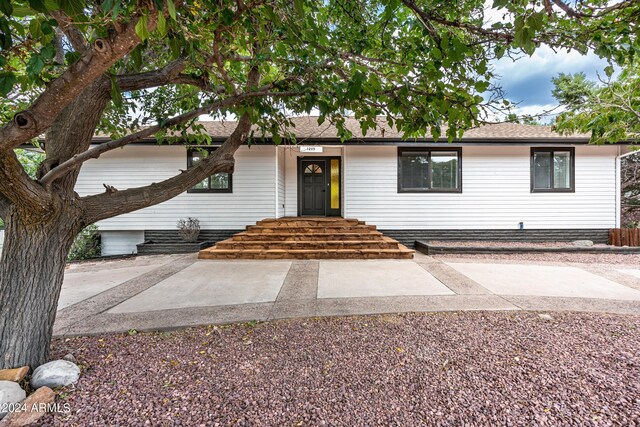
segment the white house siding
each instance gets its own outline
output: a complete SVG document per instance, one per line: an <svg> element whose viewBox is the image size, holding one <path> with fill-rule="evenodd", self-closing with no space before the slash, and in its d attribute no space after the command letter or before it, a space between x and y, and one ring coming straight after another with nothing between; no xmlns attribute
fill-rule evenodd
<svg viewBox="0 0 640 427"><path fill-rule="evenodd" d="M136 245L144 242L144 233L141 229L137 231L101 231L101 250L102 256L116 255L137 253L137 249Z"/></svg>
<svg viewBox="0 0 640 427"><path fill-rule="evenodd" d="M102 232L115 231L169 230L174 229L179 218L194 217L199 218L202 229L242 229L247 225L275 214L275 146L252 146L240 148L236 154L236 162L232 185L233 193L184 193L161 204L99 222L98 227ZM119 190L146 185L174 176L187 167L186 148L179 146L152 146L131 146L110 152L95 160L88 161L83 167L75 190L81 195L100 193L104 191L103 183L111 185ZM129 235L128 249L136 238Z"/></svg>
<svg viewBox="0 0 640 427"><path fill-rule="evenodd" d="M4 230L0 230L0 254L1 252L3 247L4 239Z"/></svg>
<svg viewBox="0 0 640 427"><path fill-rule="evenodd" d="M345 174L346 216L361 219L384 229L514 229L523 221L525 228L537 229L576 228L615 228L615 162L616 148L611 146L577 146L575 164L575 193L530 193L530 146L463 146L462 151L462 193L397 193L397 148L376 146L362 147L347 146L346 151Z"/></svg>
<svg viewBox="0 0 640 427"><path fill-rule="evenodd" d="M285 157L286 153L285 152L286 148L282 147L278 147L277 152L277 189L276 212L276 216L281 217L285 215L286 194L285 189L285 176Z"/></svg>

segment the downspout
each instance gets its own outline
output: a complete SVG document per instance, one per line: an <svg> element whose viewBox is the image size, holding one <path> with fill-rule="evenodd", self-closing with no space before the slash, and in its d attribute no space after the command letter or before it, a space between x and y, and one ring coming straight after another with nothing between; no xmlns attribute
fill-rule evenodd
<svg viewBox="0 0 640 427"><path fill-rule="evenodd" d="M615 228L621 228L621 162L622 158L638 153L638 151L630 151L626 153L622 154L621 152L622 150L621 146L618 146L618 154L615 160L616 190L615 200L616 208L616 215Z"/></svg>

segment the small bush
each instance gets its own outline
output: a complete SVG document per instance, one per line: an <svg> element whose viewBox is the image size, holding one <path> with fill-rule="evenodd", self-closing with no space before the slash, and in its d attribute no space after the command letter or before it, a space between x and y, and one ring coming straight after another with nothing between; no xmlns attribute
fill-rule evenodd
<svg viewBox="0 0 640 427"><path fill-rule="evenodd" d="M189 243L196 242L200 233L200 224L197 218L188 217L190 218L178 220L177 225L181 239L184 241Z"/></svg>
<svg viewBox="0 0 640 427"><path fill-rule="evenodd" d="M75 239L68 255L68 260L80 260L99 257L101 254L101 244L100 235L98 231L98 227L95 225L89 225L78 234Z"/></svg>

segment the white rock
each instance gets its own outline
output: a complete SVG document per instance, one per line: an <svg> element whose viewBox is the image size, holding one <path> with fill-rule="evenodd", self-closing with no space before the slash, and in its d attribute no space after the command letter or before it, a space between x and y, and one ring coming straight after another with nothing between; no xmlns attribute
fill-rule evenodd
<svg viewBox="0 0 640 427"><path fill-rule="evenodd" d="M80 370L76 364L66 360L55 360L42 365L36 368L31 378L30 384L33 388L37 388L45 386L52 388L61 387L75 383L79 378L80 374Z"/></svg>
<svg viewBox="0 0 640 427"><path fill-rule="evenodd" d="M580 247L590 247L594 246L594 242L590 240L577 240L573 242L573 246Z"/></svg>
<svg viewBox="0 0 640 427"><path fill-rule="evenodd" d="M7 415L12 405L17 404L26 398L26 392L22 389L18 383L11 381L0 381L0 411L7 410L4 412L0 412L0 419ZM16 407L15 409L17 410L20 408Z"/></svg>
<svg viewBox="0 0 640 427"><path fill-rule="evenodd" d="M551 315L547 314L539 314L539 316L542 320L549 321L553 320L553 317Z"/></svg>

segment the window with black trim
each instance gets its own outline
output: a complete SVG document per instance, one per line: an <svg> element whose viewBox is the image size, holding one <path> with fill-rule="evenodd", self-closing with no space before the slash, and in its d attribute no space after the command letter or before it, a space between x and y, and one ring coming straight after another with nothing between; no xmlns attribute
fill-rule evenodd
<svg viewBox="0 0 640 427"><path fill-rule="evenodd" d="M190 189L189 188L188 193L232 193L232 174L226 173L216 173L200 182ZM200 148L188 149L187 154L187 166L189 167L201 160L205 158L211 153L217 149L217 147L208 147L206 148Z"/></svg>
<svg viewBox="0 0 640 427"><path fill-rule="evenodd" d="M531 148L531 192L575 192L575 150L572 146L565 148Z"/></svg>
<svg viewBox="0 0 640 427"><path fill-rule="evenodd" d="M462 171L461 161L462 153L461 148L398 148L398 192L462 192Z"/></svg>

